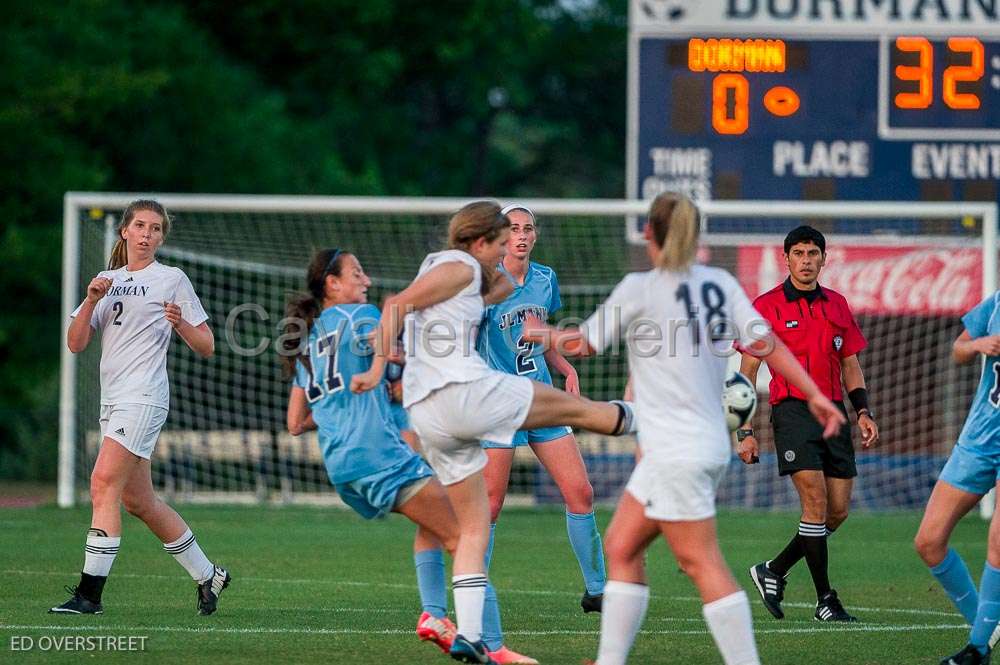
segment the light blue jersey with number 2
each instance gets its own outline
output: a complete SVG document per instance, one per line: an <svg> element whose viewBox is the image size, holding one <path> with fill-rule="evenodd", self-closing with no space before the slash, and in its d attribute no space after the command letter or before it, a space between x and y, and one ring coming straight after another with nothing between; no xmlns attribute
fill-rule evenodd
<svg viewBox="0 0 1000 665"><path fill-rule="evenodd" d="M514 291L503 302L488 307L485 311L477 342L477 349L490 367L506 373L519 375L551 385L552 379L540 346L523 341L521 337L525 316L532 315L544 321L562 306L556 273L550 268L530 261L524 284L515 286ZM501 264L499 269L508 279L512 279Z"/></svg>
<svg viewBox="0 0 1000 665"><path fill-rule="evenodd" d="M960 445L984 454L1000 454L1000 355L986 357L985 365L978 389L958 441ZM961 318L965 328L973 339L1000 334L1000 290L986 299Z"/></svg>

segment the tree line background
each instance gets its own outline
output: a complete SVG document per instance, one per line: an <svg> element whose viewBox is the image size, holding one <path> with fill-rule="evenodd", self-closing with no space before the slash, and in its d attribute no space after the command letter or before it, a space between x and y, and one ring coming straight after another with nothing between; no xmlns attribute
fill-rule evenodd
<svg viewBox="0 0 1000 665"><path fill-rule="evenodd" d="M58 360L66 326L60 311L62 196L70 190L341 195L621 197L624 191L627 0L440 0L433 2L386 0L266 0L222 1L36 0L6 4L0 11L0 291L7 296L0 319L0 478L54 479L58 431Z"/></svg>

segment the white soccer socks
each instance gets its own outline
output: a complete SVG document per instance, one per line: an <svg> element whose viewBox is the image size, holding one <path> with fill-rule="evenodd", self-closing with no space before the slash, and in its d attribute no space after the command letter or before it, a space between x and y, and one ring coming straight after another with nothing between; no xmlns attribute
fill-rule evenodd
<svg viewBox="0 0 1000 665"><path fill-rule="evenodd" d="M649 587L645 585L610 580L605 584L601 621L601 629L597 665L625 665L629 653L645 616L649 601Z"/></svg>
<svg viewBox="0 0 1000 665"><path fill-rule="evenodd" d="M190 529L187 529L181 537L170 543L164 543L163 548L174 557L177 561L189 574L195 582L201 583L211 578L214 573L214 565L205 555L198 544Z"/></svg>
<svg viewBox="0 0 1000 665"><path fill-rule="evenodd" d="M760 665L753 632L751 610L746 593L742 590L702 606L703 614L710 631L726 665Z"/></svg>
<svg viewBox="0 0 1000 665"><path fill-rule="evenodd" d="M120 547L121 537L109 537L103 530L92 528L88 530L85 550L85 564L82 572L92 576L107 577Z"/></svg>
<svg viewBox="0 0 1000 665"><path fill-rule="evenodd" d="M486 575L479 573L452 576L452 584L458 633L470 642L475 643L482 639L482 626L483 610L487 581Z"/></svg>

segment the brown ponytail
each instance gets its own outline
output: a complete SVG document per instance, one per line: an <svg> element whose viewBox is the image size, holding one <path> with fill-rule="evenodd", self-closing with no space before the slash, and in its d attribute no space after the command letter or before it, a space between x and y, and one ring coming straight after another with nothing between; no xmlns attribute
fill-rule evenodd
<svg viewBox="0 0 1000 665"><path fill-rule="evenodd" d="M283 330L281 356L284 376L286 380L295 376L295 362L300 359L308 370L312 371L308 354L308 338L313 322L322 310L322 305L325 295L326 275L340 276L344 259L349 254L338 249L328 249L315 252L310 262L306 277L308 293L292 294L285 308L285 315L288 320Z"/></svg>
<svg viewBox="0 0 1000 665"><path fill-rule="evenodd" d="M108 265L108 270L114 270L128 265L127 246L122 234L132 221L137 211L150 211L160 216L162 220L162 232L165 240L170 230L171 218L163 206L157 201L150 199L138 199L130 203L124 210L120 221L116 229L118 238L112 250Z"/></svg>

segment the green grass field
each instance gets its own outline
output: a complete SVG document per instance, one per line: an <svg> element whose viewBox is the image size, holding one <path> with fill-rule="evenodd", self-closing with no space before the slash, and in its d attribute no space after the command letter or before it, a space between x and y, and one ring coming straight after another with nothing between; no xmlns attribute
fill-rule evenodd
<svg viewBox="0 0 1000 665"><path fill-rule="evenodd" d="M194 584L140 523L126 516L121 551L104 594L104 616L53 616L45 611L66 598L63 586L77 582L89 509L60 510L53 507L0 510L0 662L91 658L93 663L139 659L144 663L212 662L347 663L452 663L429 644L418 643L413 631L419 608L411 554L412 525L400 516L368 524L348 512L333 509L186 506L182 510L209 556L230 568L235 581L222 597L218 614L208 617L196 616ZM962 621L914 553L910 544L920 516L912 513L854 515L831 541L831 577L847 607L864 622L849 626L825 626L812 621L812 588L804 562L792 572L786 598L786 620L774 621L752 595L758 642L764 663L857 664L935 662L964 645L967 635ZM499 526L492 577L500 595L508 645L550 664L576 664L596 654L600 617L579 611L580 576L568 544L561 512L549 509L508 509ZM703 622L696 593L661 541L650 551L649 566L653 594L646 623L633 652L632 664L721 662ZM719 520L724 553L743 584L747 585L746 567L783 547L798 518L791 514L726 513ZM147 635L145 653L61 654L11 651L11 636L34 637L73 635ZM986 525L975 516L960 524L953 541L977 577L985 554ZM603 530L611 514L603 510L598 514Z"/></svg>

